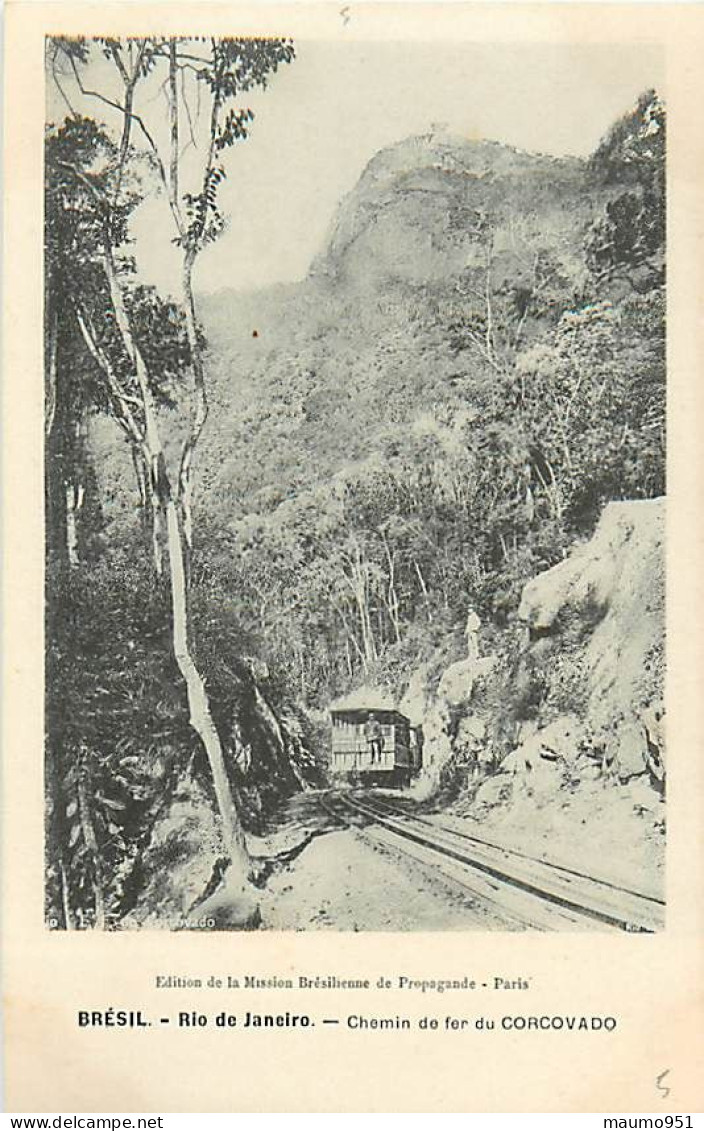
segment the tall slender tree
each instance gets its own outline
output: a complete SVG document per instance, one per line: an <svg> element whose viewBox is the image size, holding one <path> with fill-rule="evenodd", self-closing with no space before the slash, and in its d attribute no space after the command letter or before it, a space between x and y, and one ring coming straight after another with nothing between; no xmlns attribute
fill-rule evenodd
<svg viewBox="0 0 704 1131"><path fill-rule="evenodd" d="M161 574L163 557L167 560L171 599L171 637L174 657L186 687L190 722L207 755L220 816L223 843L237 882L245 882L249 872L248 854L204 680L194 658L188 599L189 556L193 540L192 491L194 457L209 413L202 338L198 325L192 273L201 251L221 234L226 220L219 206L219 190L226 176L225 154L237 141L247 138L254 113L238 101L245 92L266 87L271 75L294 58L294 47L288 39L239 38L206 40L145 38L86 40L54 39L49 46L49 67L74 125L86 121L82 112L93 101L117 124L112 141L88 119L96 134L90 159L74 160L68 152L57 160L62 174L73 179L72 195L82 203L82 228L79 234L91 269L94 291L104 297L103 318L96 322L96 304L73 289L73 314L85 347L101 377L103 392L131 443L141 489L150 502L154 567ZM174 468L167 459L168 436L158 410L159 356L149 357L126 283L126 245L129 219L139 197L134 179L148 168L161 184L171 219L172 241L181 251L180 291L187 344L189 420ZM168 124L162 144L158 124L148 120L148 94L160 80L168 102ZM189 132L189 144L199 155L199 169L192 191L185 191L183 120ZM197 122L189 92L206 92L204 121ZM53 388L50 301L48 365L49 406ZM189 152L188 170L196 163Z"/></svg>

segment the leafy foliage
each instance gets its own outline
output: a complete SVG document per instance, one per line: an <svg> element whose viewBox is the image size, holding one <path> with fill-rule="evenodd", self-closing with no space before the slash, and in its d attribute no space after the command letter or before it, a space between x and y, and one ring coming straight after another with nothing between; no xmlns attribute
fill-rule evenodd
<svg viewBox="0 0 704 1131"><path fill-rule="evenodd" d="M607 204L603 216L596 220L586 240L587 260L594 271L603 275L627 272L632 286L637 290L646 291L663 281L665 266L666 122L664 105L654 90L642 95L633 111L622 118L609 132L591 159L592 169L599 181L619 189Z"/></svg>
<svg viewBox="0 0 704 1131"><path fill-rule="evenodd" d="M115 407L106 400L105 386L78 330L75 313L79 311L89 320L96 343L107 354L123 383L134 381L131 363L117 328L102 264L106 216L109 210L112 242L117 247L127 242L127 224L141 197L137 185L126 193L123 185L119 204L113 205L116 150L105 131L91 119L67 119L60 127L50 126L45 137L45 256L48 304L56 310L65 344L65 363L58 367L75 390L85 389L84 402L109 412ZM153 392L159 402L172 405L174 388L190 365L190 354L183 312L173 300L161 298L155 288L136 282L133 262L128 258L122 261L123 280L127 283L125 301L135 338L148 363Z"/></svg>
<svg viewBox="0 0 704 1131"><path fill-rule="evenodd" d="M224 217L218 206L218 189L226 176L225 166L216 160L225 150L249 136L249 124L255 119L251 108L229 107L223 119L222 112L229 102L256 88L266 89L270 77L283 64L289 63L296 57L292 40L272 38L227 38L210 40L210 60L195 69L196 80L208 86L212 95L211 136L211 152L205 170L200 192L184 194L187 227L175 242L195 252L217 239L224 229Z"/></svg>
<svg viewBox="0 0 704 1131"><path fill-rule="evenodd" d="M75 926L93 926L101 901L108 926L119 918L131 869L164 801L175 770L188 757L192 743L182 699L175 684L172 662L164 646L168 611L159 592L146 580L137 558L123 551L61 578L62 601L49 600L48 629L46 728L49 742L48 759L57 780L52 802L63 830L61 855L67 886L65 901ZM52 570L47 578L50 595L59 580ZM113 571L119 570L123 584L116 589Z"/></svg>

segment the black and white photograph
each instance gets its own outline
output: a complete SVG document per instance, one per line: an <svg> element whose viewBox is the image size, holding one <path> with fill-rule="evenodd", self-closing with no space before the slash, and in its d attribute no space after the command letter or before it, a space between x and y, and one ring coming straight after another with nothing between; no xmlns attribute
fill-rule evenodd
<svg viewBox="0 0 704 1131"><path fill-rule="evenodd" d="M47 931L518 932L658 933L665 929L666 765L665 649L666 339L666 126L668 103L663 52L657 44L354 38L354 11L341 5L337 38L237 34L129 37L46 36L43 301L45 610L44 705L44 925Z"/></svg>

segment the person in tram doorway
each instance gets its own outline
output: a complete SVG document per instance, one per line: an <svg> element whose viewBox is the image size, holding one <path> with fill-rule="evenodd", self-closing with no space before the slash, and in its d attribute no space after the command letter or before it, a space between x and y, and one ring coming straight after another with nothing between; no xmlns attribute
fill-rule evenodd
<svg viewBox="0 0 704 1131"><path fill-rule="evenodd" d="M371 755L371 763L381 762L381 755L383 747L383 734L381 725L376 714L371 713L365 725L365 736Z"/></svg>

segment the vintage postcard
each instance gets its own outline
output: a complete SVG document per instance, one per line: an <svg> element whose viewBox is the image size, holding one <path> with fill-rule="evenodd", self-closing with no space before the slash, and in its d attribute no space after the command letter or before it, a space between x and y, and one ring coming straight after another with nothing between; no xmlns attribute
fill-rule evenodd
<svg viewBox="0 0 704 1131"><path fill-rule="evenodd" d="M704 149L700 126L704 13L699 5L417 4L16 4L7 5L5 71L3 782L6 1107L15 1112L598 1112L675 1118L701 1110L703 766L701 752L701 334Z"/></svg>

